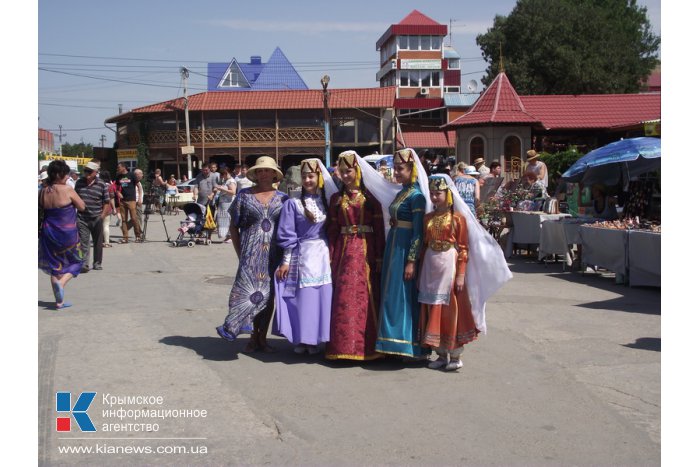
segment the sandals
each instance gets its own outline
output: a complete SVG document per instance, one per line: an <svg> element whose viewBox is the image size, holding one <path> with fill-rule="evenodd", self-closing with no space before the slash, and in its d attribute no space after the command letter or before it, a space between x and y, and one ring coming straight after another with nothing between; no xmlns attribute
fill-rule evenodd
<svg viewBox="0 0 700 467"><path fill-rule="evenodd" d="M103 247L106 248L110 248L112 247L111 243L103 243Z"/></svg>
<svg viewBox="0 0 700 467"><path fill-rule="evenodd" d="M72 303L70 302L65 301L60 305L56 305L56 310L58 310L70 307L72 306Z"/></svg>
<svg viewBox="0 0 700 467"><path fill-rule="evenodd" d="M129 243L128 239L121 239L120 241L119 239L119 244L127 244Z"/></svg>

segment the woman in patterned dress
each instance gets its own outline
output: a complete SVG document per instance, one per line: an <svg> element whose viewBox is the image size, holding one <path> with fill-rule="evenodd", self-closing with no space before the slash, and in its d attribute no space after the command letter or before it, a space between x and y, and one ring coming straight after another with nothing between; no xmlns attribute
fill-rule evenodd
<svg viewBox="0 0 700 467"><path fill-rule="evenodd" d="M476 177L479 173L474 166L468 166L465 162L460 162L457 166L454 182L461 197L475 216L476 216L476 206L480 201L480 184Z"/></svg>
<svg viewBox="0 0 700 467"><path fill-rule="evenodd" d="M256 160L256 165L248 170L247 177L257 185L240 190L229 209L231 217L230 232L233 246L239 259L239 266L229 298L229 312L222 326L216 328L219 335L229 341L233 341L240 332L251 332L251 338L244 350L245 353L261 350L269 352L274 350L267 345L266 337L274 306L274 290L271 278L281 261L282 253L276 242L277 226L283 202L289 197L274 189L272 184L280 181L283 175L272 157L262 156Z"/></svg>
<svg viewBox="0 0 700 467"><path fill-rule="evenodd" d="M39 238L38 263L39 269L50 275L50 280L56 303L56 310L70 307L71 303L64 300L64 289L68 281L79 274L83 265L83 258L77 225L77 210L84 211L85 203L71 187L66 184L69 175L70 167L63 161L57 160L50 163L47 170L48 177L46 186L39 193L39 206L43 213L43 218Z"/></svg>
<svg viewBox="0 0 700 467"><path fill-rule="evenodd" d="M339 154L338 169L343 184L340 192L331 197L327 227L330 249L333 280L333 302L331 313L330 340L326 347L326 359L371 360L382 356L375 351L378 321L382 256L385 243L384 225L381 205L369 191L365 189L358 154L354 151L347 151Z"/></svg>

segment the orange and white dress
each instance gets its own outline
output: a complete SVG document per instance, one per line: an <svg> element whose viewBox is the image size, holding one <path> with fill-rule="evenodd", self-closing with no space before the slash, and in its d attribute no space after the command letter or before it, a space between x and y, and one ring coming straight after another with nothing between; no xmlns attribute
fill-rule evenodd
<svg viewBox="0 0 700 467"><path fill-rule="evenodd" d="M424 224L423 250L418 288L419 292L418 300L421 304L420 319L421 345L449 351L460 348L465 344L475 340L479 332L473 318L466 284L460 293L456 292L455 283L457 276L464 276L467 265L469 249L467 222L461 214L448 211L440 214L432 212L425 215Z"/></svg>

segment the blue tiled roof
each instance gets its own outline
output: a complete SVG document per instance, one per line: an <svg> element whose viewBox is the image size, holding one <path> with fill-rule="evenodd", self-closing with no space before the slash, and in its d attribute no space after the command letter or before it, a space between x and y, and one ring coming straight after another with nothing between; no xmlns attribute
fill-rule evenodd
<svg viewBox="0 0 700 467"><path fill-rule="evenodd" d="M271 56L267 63L238 63L235 58L229 63L208 63L208 91L236 91L259 90L274 90L297 89L307 90L308 87L278 46ZM227 72L233 66L233 73L241 72L251 87L219 87L220 82Z"/></svg>
<svg viewBox="0 0 700 467"><path fill-rule="evenodd" d="M472 94L454 93L444 93L444 102L446 107L463 107L472 106L476 101L481 94L476 93Z"/></svg>
<svg viewBox="0 0 700 467"><path fill-rule="evenodd" d="M254 83L257 79L263 68L264 68L265 64L238 63L241 69L247 79L250 83Z"/></svg>
<svg viewBox="0 0 700 467"><path fill-rule="evenodd" d="M308 87L278 46L264 66L257 79L252 86L252 90L296 89L308 90Z"/></svg>

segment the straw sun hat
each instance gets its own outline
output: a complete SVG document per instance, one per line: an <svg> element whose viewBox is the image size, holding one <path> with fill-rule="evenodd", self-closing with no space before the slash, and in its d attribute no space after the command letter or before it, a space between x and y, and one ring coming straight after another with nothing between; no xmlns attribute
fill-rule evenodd
<svg viewBox="0 0 700 467"><path fill-rule="evenodd" d="M274 170L277 173L275 182L282 180L283 176L282 172L278 167L274 159L268 156L262 156L257 159L255 164L253 167L249 168L246 175L248 179L254 182L257 182L257 178L256 174L258 169L262 169L265 168Z"/></svg>
<svg viewBox="0 0 700 467"><path fill-rule="evenodd" d="M526 153L528 157L527 160L529 162L538 158L539 158L539 154L533 149L529 150Z"/></svg>

